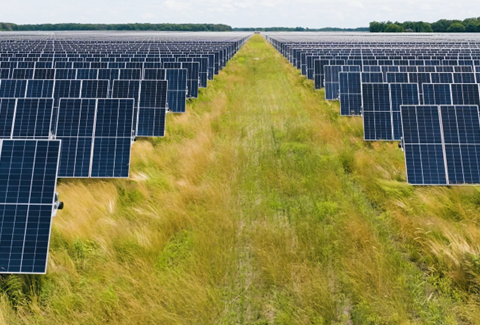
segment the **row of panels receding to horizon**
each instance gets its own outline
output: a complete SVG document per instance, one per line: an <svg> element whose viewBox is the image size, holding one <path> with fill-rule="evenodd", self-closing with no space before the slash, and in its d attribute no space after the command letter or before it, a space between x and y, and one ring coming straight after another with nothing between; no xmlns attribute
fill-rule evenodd
<svg viewBox="0 0 480 325"><path fill-rule="evenodd" d="M46 273L52 218L63 205L59 200L56 191L57 178L129 178L132 145L137 137L165 137L166 114L171 113L185 113L188 99L193 100L199 96L199 88L205 88L248 39L249 34L180 34L158 33L154 34L110 33L2 33L0 40L0 273Z"/></svg>
<svg viewBox="0 0 480 325"><path fill-rule="evenodd" d="M412 185L457 185L480 184L480 89L480 36L474 35L428 34L411 36L377 35L354 35L350 34L318 35L269 34L266 39L309 79L314 81L315 89L324 89L326 100L339 100L341 116L361 116L363 120L364 141L399 141L405 156L407 180Z"/></svg>

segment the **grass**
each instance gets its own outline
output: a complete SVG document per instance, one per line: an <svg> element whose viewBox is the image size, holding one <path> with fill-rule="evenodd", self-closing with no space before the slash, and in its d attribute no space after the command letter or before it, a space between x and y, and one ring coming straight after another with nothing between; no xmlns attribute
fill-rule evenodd
<svg viewBox="0 0 480 325"><path fill-rule="evenodd" d="M403 154L394 143L372 143L363 141L362 121L358 118L340 118L338 104L324 101L324 91L315 92L312 85L260 36L254 36L200 96L199 100L189 103L186 115L168 115L167 138L154 140L139 139L133 147L131 179L127 180L62 180L58 189L66 207L54 220L47 276L7 276L0 279L0 323L16 324L480 324L480 255L480 187L413 187L406 184Z"/></svg>

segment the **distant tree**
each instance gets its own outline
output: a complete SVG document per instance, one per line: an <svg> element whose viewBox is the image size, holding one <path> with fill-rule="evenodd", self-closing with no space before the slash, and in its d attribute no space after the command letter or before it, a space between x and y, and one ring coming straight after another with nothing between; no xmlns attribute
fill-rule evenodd
<svg viewBox="0 0 480 325"><path fill-rule="evenodd" d="M449 32L465 32L466 28L465 27L462 23L458 22L455 22L448 27L446 31Z"/></svg>
<svg viewBox="0 0 480 325"><path fill-rule="evenodd" d="M386 27L385 32L392 33L400 33L404 31L403 27L400 26L396 24L392 23L393 24L390 24Z"/></svg>
<svg viewBox="0 0 480 325"><path fill-rule="evenodd" d="M374 21L370 23L370 27L369 28L370 32L384 32L385 28L386 28L386 24L382 22L378 22Z"/></svg>

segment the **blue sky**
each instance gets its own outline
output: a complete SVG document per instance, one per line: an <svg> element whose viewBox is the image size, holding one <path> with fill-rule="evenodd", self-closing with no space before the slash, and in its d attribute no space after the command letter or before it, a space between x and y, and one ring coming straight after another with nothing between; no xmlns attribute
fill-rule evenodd
<svg viewBox="0 0 480 325"><path fill-rule="evenodd" d="M432 22L442 18L451 19L461 19L480 16L480 2L463 0L416 0L389 1L381 0L299 0L295 1L285 0L186 0L182 1L168 0L153 1L149 0L84 0L80 1L56 0L22 0L8 1L4 0L0 12L0 21L24 24L29 23L55 23L66 22L89 23L132 23L136 22L165 23L223 23L236 27L256 27L279 26L294 27L299 26L312 28L319 27L363 27L373 20L381 21L386 20L398 21L419 20Z"/></svg>

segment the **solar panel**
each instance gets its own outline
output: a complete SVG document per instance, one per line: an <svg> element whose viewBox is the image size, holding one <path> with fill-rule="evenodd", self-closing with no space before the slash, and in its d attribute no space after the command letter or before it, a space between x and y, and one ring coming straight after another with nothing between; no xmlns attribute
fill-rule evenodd
<svg viewBox="0 0 480 325"><path fill-rule="evenodd" d="M403 133L403 139L402 144L405 156L407 175L407 179L410 184L417 185L447 185L445 165L442 142L442 136L440 128L439 113L438 106L401 106L401 113Z"/></svg>
<svg viewBox="0 0 480 325"><path fill-rule="evenodd" d="M20 98L16 100L14 117L11 130L12 128L11 138L16 139L48 139L53 136L51 130L53 107L53 98Z"/></svg>
<svg viewBox="0 0 480 325"><path fill-rule="evenodd" d="M9 79L10 77L10 69L6 68L0 68L0 79Z"/></svg>
<svg viewBox="0 0 480 325"><path fill-rule="evenodd" d="M132 138L134 106L134 99L97 99L97 109L92 160L91 177L112 178L129 178L130 157Z"/></svg>
<svg viewBox="0 0 480 325"><path fill-rule="evenodd" d="M55 72L55 79L59 80L60 79L68 80L75 79L76 79L77 70L75 69L56 69Z"/></svg>
<svg viewBox="0 0 480 325"><path fill-rule="evenodd" d="M361 72L340 72L339 74L340 90L339 88L340 100L340 110L342 116L346 116L361 115L362 96L361 91Z"/></svg>
<svg viewBox="0 0 480 325"><path fill-rule="evenodd" d="M70 177L83 178L88 177L111 178L124 178L129 176L130 155L133 125L134 99L61 99L60 104L57 131L57 139L62 139L62 149L60 158L59 177Z"/></svg>
<svg viewBox="0 0 480 325"><path fill-rule="evenodd" d="M54 107L58 107L60 98L80 98L82 81L80 80L55 80L54 97Z"/></svg>
<svg viewBox="0 0 480 325"><path fill-rule="evenodd" d="M0 273L35 273L42 274L46 272L48 252L50 236L51 222L55 207L55 193L60 146L60 140L0 140Z"/></svg>
<svg viewBox="0 0 480 325"><path fill-rule="evenodd" d="M420 99L419 92L417 84L399 83L393 83L389 84L390 92L390 101L392 113L392 126L393 136L391 140L401 140L402 136L401 116L400 115L401 105L416 105L420 104Z"/></svg>
<svg viewBox="0 0 480 325"><path fill-rule="evenodd" d="M107 98L108 94L109 86L109 80L82 80L81 93L81 98Z"/></svg>
<svg viewBox="0 0 480 325"><path fill-rule="evenodd" d="M120 69L119 75L119 79L126 80L138 80L142 79L142 70L140 69Z"/></svg>
<svg viewBox="0 0 480 325"><path fill-rule="evenodd" d="M5 139L9 139L12 137L13 123L15 117L16 99L14 98L0 98L0 138Z"/></svg>
<svg viewBox="0 0 480 325"><path fill-rule="evenodd" d="M34 69L23 69L15 68L17 69L13 69L12 78L13 79L33 79Z"/></svg>
<svg viewBox="0 0 480 325"><path fill-rule="evenodd" d="M166 69L166 78L168 82L167 102L169 111L176 113L181 113L185 112L186 108L186 99L187 77L187 69Z"/></svg>
<svg viewBox="0 0 480 325"><path fill-rule="evenodd" d="M148 80L165 80L166 76L166 71L167 70L159 68L161 69L145 69L144 71L144 75L143 79Z"/></svg>
<svg viewBox="0 0 480 325"><path fill-rule="evenodd" d="M134 99L135 106L134 111L134 121L133 119L134 131L136 132L138 114L138 105L140 96L140 92L141 88L140 89L141 81L139 80L114 80L113 85L112 94L112 98L129 98Z"/></svg>
<svg viewBox="0 0 480 325"><path fill-rule="evenodd" d="M33 79L55 79L55 69L42 68L40 69L36 68L34 71L34 74Z"/></svg>
<svg viewBox="0 0 480 325"><path fill-rule="evenodd" d="M93 143L96 103L96 99L61 99L58 114L58 119L56 131L56 138L62 140L62 148L60 156L59 170L58 173L59 177L73 177L84 178L89 177L90 173L91 156Z"/></svg>
<svg viewBox="0 0 480 325"><path fill-rule="evenodd" d="M55 82L54 80L36 80L32 79L34 80L28 80L27 84L27 88L25 97L30 98L42 98L40 97L49 98L53 98L53 94Z"/></svg>
<svg viewBox="0 0 480 325"><path fill-rule="evenodd" d="M187 74L187 97L190 98L198 98L199 84L199 72L200 64L197 62L184 62L181 64L181 68L187 69L188 73Z"/></svg>
<svg viewBox="0 0 480 325"><path fill-rule="evenodd" d="M136 129L136 134L139 136L152 137L165 136L165 126L168 82L164 80L143 80L141 83L141 89L138 114L138 125Z"/></svg>
<svg viewBox="0 0 480 325"><path fill-rule="evenodd" d="M382 83L362 83L362 91L363 95L362 98L364 129L364 140L391 140L393 136L392 133L392 121L390 99L389 85Z"/></svg>
<svg viewBox="0 0 480 325"><path fill-rule="evenodd" d="M379 72L362 72L361 75L361 82L364 83L379 83L383 82L383 73Z"/></svg>
<svg viewBox="0 0 480 325"><path fill-rule="evenodd" d="M98 69L77 69L76 77L77 79L86 80L94 80L98 79Z"/></svg>
<svg viewBox="0 0 480 325"><path fill-rule="evenodd" d="M424 98L425 104L432 105L480 105L480 96L478 84L423 84L424 92Z"/></svg>
<svg viewBox="0 0 480 325"><path fill-rule="evenodd" d="M480 183L480 123L478 106L402 106L401 111L404 137L403 142L403 148L405 152L408 182L415 185L451 185Z"/></svg>
<svg viewBox="0 0 480 325"><path fill-rule="evenodd" d="M351 72L360 71L360 66L324 66L325 80L325 96L326 100L335 100L339 98L339 72Z"/></svg>
<svg viewBox="0 0 480 325"><path fill-rule="evenodd" d="M27 80L1 80L0 83L0 97L3 98L21 98L25 97L27 85Z"/></svg>

